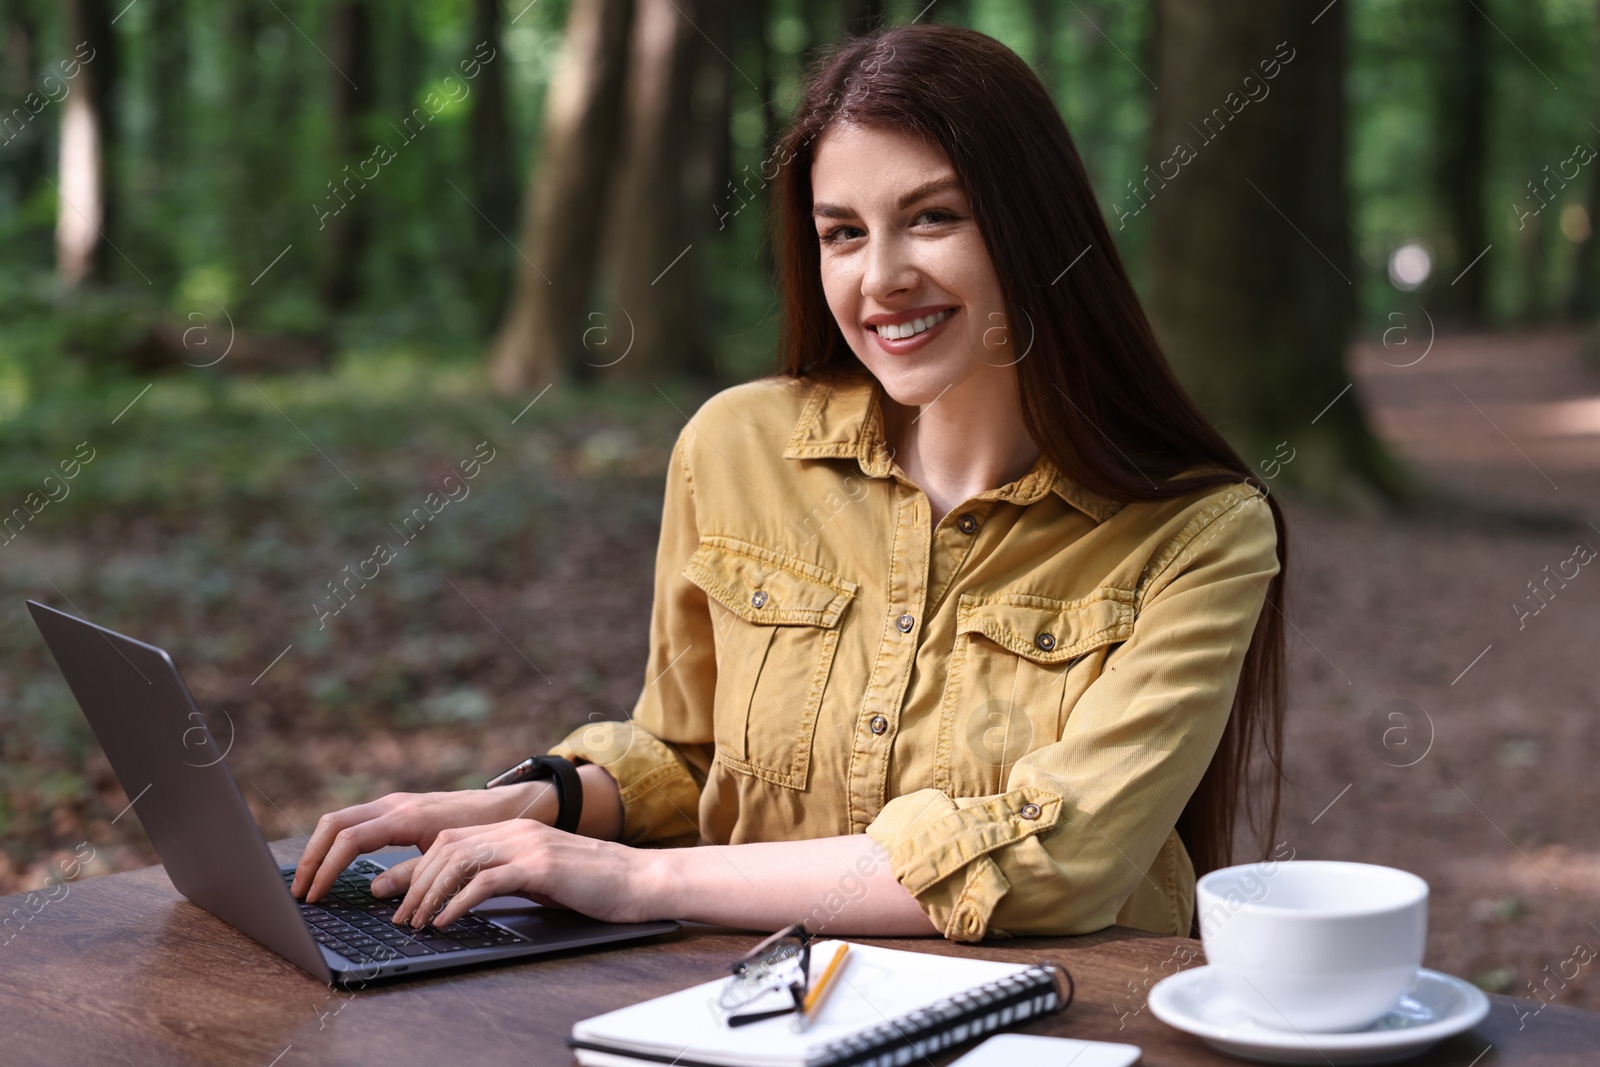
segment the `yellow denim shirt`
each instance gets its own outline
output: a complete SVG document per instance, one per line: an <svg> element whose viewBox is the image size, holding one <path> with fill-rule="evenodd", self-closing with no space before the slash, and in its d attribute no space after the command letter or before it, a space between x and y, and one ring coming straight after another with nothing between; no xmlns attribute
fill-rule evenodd
<svg viewBox="0 0 1600 1067"><path fill-rule="evenodd" d="M1258 492L1240 484L1163 502L1119 504L1076 487L1044 456L1019 480L969 497L930 528L930 501L893 460L884 437L880 385L869 377L834 384L772 376L726 389L705 402L679 435L668 468L644 686L629 721L584 725L551 751L606 766L621 788L624 842L665 845L806 839L866 832L881 845L893 873L948 938L1083 933L1118 923L1170 935L1188 935L1195 873L1173 826L1209 763L1229 714L1243 656L1278 562L1272 514Z"/></svg>

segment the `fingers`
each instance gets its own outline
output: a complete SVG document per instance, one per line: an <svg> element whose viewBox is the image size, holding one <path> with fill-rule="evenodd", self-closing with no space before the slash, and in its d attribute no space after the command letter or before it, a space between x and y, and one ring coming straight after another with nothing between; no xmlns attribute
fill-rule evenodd
<svg viewBox="0 0 1600 1067"><path fill-rule="evenodd" d="M490 898L514 890L515 871L512 867L501 865L480 870L446 902L444 907L433 920L433 925L437 927L445 926L462 917L472 908Z"/></svg>
<svg viewBox="0 0 1600 1067"><path fill-rule="evenodd" d="M437 877L447 851L454 836L451 831L445 830L440 833L425 853L412 861L414 865L408 872L408 879L404 894L391 921L397 925L406 923L410 920L428 888Z"/></svg>
<svg viewBox="0 0 1600 1067"><path fill-rule="evenodd" d="M370 890L374 897L385 898L408 889L412 881L413 870L422 862L423 857L417 856L396 864L372 880Z"/></svg>
<svg viewBox="0 0 1600 1067"><path fill-rule="evenodd" d="M398 842L391 830L391 819L386 815L352 825L347 825L333 833L331 843L309 886L305 898L309 902L315 902L330 888L341 872L360 855Z"/></svg>
<svg viewBox="0 0 1600 1067"><path fill-rule="evenodd" d="M523 822L467 831L446 831L409 874L409 888L392 921L420 928L432 920L436 926L450 922L481 901L502 891L501 887L514 872L505 866L516 835L527 833L535 824ZM466 896L467 903L457 906L453 900L474 885L479 887ZM489 872L495 872L485 881L479 882ZM488 886L492 891L482 892Z"/></svg>
<svg viewBox="0 0 1600 1067"><path fill-rule="evenodd" d="M299 860L291 886L291 893L298 898L304 896L327 856L335 836L339 831L368 819L378 813L379 806L390 798L386 797L379 801L350 807L324 814L319 820Z"/></svg>
<svg viewBox="0 0 1600 1067"><path fill-rule="evenodd" d="M493 847L485 849L480 839L486 828L477 828L473 831L453 830L442 831L411 875L410 886L393 919L396 924L409 922L415 929L425 925L446 899L476 874L482 859L493 855ZM426 906L431 899L432 907Z"/></svg>

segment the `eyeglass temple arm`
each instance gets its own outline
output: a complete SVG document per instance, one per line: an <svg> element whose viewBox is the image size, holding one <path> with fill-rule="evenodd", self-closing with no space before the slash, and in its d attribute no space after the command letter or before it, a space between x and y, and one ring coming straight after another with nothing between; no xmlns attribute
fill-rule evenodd
<svg viewBox="0 0 1600 1067"><path fill-rule="evenodd" d="M727 1020L728 1027L737 1027L801 1011L804 1003L804 993L800 983L792 983L789 987L794 1002L793 1006L789 1007L739 1015L730 1015Z"/></svg>

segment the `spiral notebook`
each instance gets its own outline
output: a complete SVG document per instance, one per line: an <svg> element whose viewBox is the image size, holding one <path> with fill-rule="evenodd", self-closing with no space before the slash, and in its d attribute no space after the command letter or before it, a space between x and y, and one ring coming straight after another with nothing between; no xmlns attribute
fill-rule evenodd
<svg viewBox="0 0 1600 1067"><path fill-rule="evenodd" d="M922 1057L1022 1021L1063 1010L1071 1000L1070 979L1056 964L1014 964L913 952L851 942L848 966L804 1033L796 1033L789 1015L735 1028L726 1027L714 1006L724 981L716 980L578 1022L568 1042L583 1067L633 1067L654 1063L693 1067L847 1067L920 1061ZM832 942L817 942L810 957L813 981L833 954Z"/></svg>

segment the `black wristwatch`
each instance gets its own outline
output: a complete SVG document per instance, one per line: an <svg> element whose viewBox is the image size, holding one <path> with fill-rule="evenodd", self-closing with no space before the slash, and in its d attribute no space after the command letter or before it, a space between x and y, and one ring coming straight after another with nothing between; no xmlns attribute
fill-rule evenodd
<svg viewBox="0 0 1600 1067"><path fill-rule="evenodd" d="M488 781L484 788L490 788L547 778L553 781L558 803L558 811L554 824L554 828L575 834L581 817L583 798L582 782L572 761L558 756L535 756L527 759Z"/></svg>

